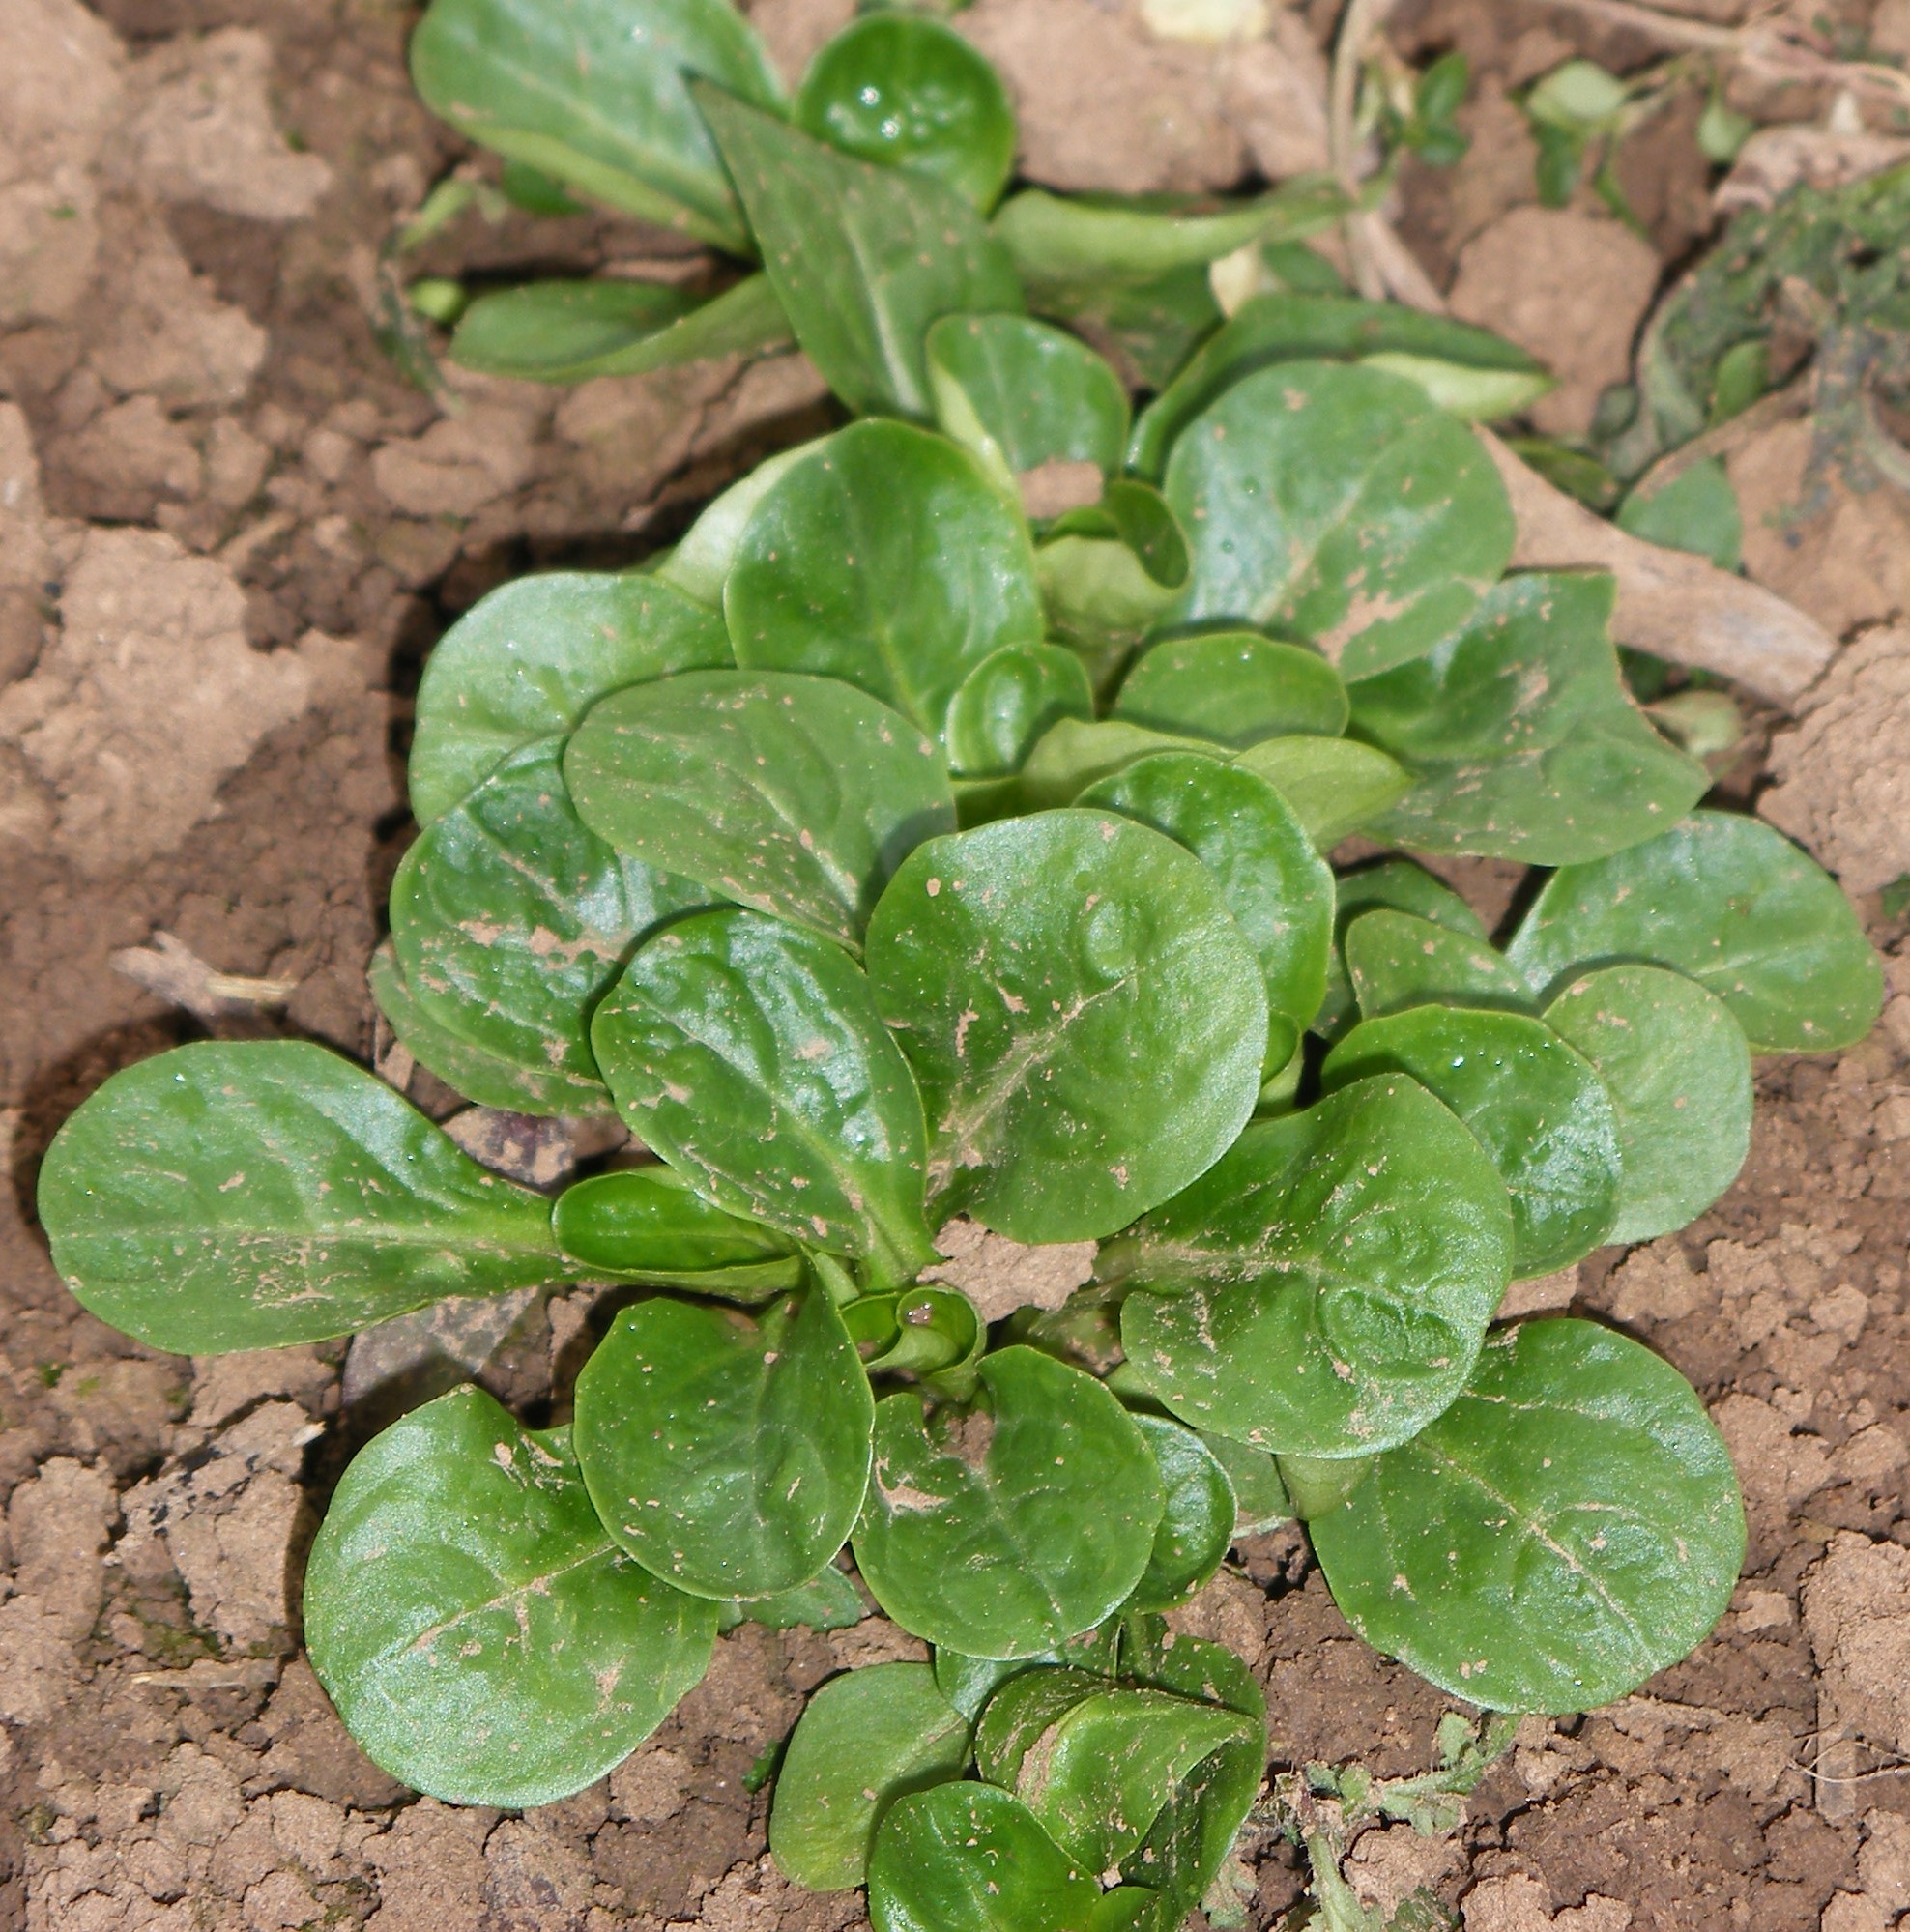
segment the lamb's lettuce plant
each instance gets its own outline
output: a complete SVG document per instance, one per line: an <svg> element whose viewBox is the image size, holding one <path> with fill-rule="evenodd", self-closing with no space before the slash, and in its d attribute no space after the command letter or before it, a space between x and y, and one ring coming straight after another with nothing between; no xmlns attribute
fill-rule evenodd
<svg viewBox="0 0 1910 1932"><path fill-rule="evenodd" d="M313 1666L371 1758L450 1802L531 1806L595 1780L654 1730L736 1622L842 1624L873 1602L934 1652L824 1685L787 1743L770 1820L773 1855L798 1884L868 1888L880 1932L1174 1927L1211 1893L1263 1777L1265 1708L1239 1660L1167 1625L1243 1536L1297 1514L1353 1628L1457 1698L1499 1712L1573 1712L1621 1696L1702 1641L1728 1600L1745 1543L1736 1480L1694 1390L1635 1340L1575 1317L1493 1326L1509 1283L1683 1226L1731 1184L1749 1143L1752 1053L1834 1050L1863 1037L1881 1004L1880 970L1836 884L1767 825L1699 806L1708 779L1627 697L1599 575L1508 571L1513 521L1497 476L1429 368L1518 373L1489 341L1321 296L1259 298L1132 422L1127 389L1054 291L1140 289L1281 229L1317 189L1196 214L1078 206L1029 190L995 217L1012 131L992 75L941 26L875 14L825 49L791 111L747 27L716 0L435 0L415 52L425 94L477 137L596 198L761 257L761 275L662 326L695 332L724 301L770 309L865 419L767 462L710 505L675 549L622 574L552 573L494 591L439 642L419 689L410 789L421 833L399 868L371 986L415 1059L475 1102L535 1115L621 1117L630 1151L549 1198L488 1171L370 1071L301 1041L190 1044L117 1074L68 1121L45 1159L39 1202L59 1268L86 1307L152 1345L201 1354L341 1336L443 1298L576 1281L621 1285L564 1427L534 1431L468 1386L392 1424L346 1470L311 1557L304 1608ZM1454 891L1404 856L1333 870L1327 852L1350 831L1412 852L1509 856L1554 869L1501 951Z"/></svg>

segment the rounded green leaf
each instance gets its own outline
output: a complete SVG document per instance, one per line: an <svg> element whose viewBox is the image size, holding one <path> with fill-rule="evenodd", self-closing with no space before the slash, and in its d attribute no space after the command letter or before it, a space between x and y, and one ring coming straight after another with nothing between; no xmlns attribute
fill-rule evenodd
<svg viewBox="0 0 1910 1932"><path fill-rule="evenodd" d="M934 746L886 706L832 678L721 671L692 672L614 694L593 707L570 741L564 771L583 822L618 850L746 906L789 919L854 946L885 879L912 846L955 822L947 776Z"/></svg>
<svg viewBox="0 0 1910 1932"><path fill-rule="evenodd" d="M1537 1019L1524 1014L1428 1005L1359 1024L1331 1051L1321 1072L1328 1088L1380 1074L1404 1073L1431 1090L1464 1122L1494 1163L1510 1195L1515 1233L1513 1272L1516 1279L1541 1276L1573 1264L1611 1236L1621 1186L1617 1125L1609 1094L1591 1064Z"/></svg>
<svg viewBox="0 0 1910 1932"><path fill-rule="evenodd" d="M1035 555L1036 572L1051 632L1079 649L1097 654L1114 670L1172 604L1189 580L1188 541L1172 509L1151 485L1124 478L1108 483L1099 502L1069 510L1053 522Z"/></svg>
<svg viewBox="0 0 1910 1932"><path fill-rule="evenodd" d="M1335 669L1317 651L1252 632L1228 630L1166 640L1147 649L1126 676L1114 703L1114 715L1155 730L1206 738L1238 750L1269 737L1313 734L1337 738L1349 716L1346 690Z"/></svg>
<svg viewBox="0 0 1910 1932"><path fill-rule="evenodd" d="M1313 1030L1331 1041L1357 1018L1354 996L1344 959L1344 937L1353 920L1370 908L1387 907L1421 917L1483 943L1488 937L1485 927L1464 900L1415 863L1395 858L1341 875L1336 879L1336 941L1329 963L1327 995L1313 1024Z"/></svg>
<svg viewBox="0 0 1910 1932"><path fill-rule="evenodd" d="M1622 966L1597 970L1571 981L1545 1010L1545 1023L1592 1062L1608 1090L1614 1110L1621 1167L1617 1220L1608 1238L1617 1243L1642 1242L1686 1226L1732 1184L1749 1152L1753 1096L1750 1052L1741 1027L1723 1003L1694 980L1651 966Z"/></svg>
<svg viewBox="0 0 1910 1932"><path fill-rule="evenodd" d="M1162 753L1138 761L1111 778L1100 780L1080 796L1081 808L1114 810L1170 837L1195 853L1215 877L1226 905L1259 961L1269 1018L1263 1072L1270 1075L1286 1065L1323 995L1333 916L1333 876L1286 800L1266 781L1240 767L1183 753Z"/></svg>
<svg viewBox="0 0 1910 1932"><path fill-rule="evenodd" d="M726 1630L747 1621L775 1630L801 1628L827 1630L852 1628L866 1618L868 1611L852 1579L841 1570L829 1564L805 1583L770 1596L746 1600L725 1600L719 1617L719 1628Z"/></svg>
<svg viewBox="0 0 1910 1932"><path fill-rule="evenodd" d="M1347 1458L1406 1439L1443 1410L1461 1389L1512 1273L1513 1226L1503 1183L1475 1139L1429 1092L1399 1076L1360 1081L1295 1114L1252 1124L1226 1157L1190 1189L1103 1251L1102 1275L1132 1284L1122 1309L1122 1337L1131 1371L1182 1421L1274 1453Z"/></svg>
<svg viewBox="0 0 1910 1932"><path fill-rule="evenodd" d="M1297 735L1262 739L1235 756L1235 764L1268 781L1287 800L1319 850L1325 852L1350 833L1380 820L1388 809L1411 788L1409 774L1386 754L1357 740L1313 735Z"/></svg>
<svg viewBox="0 0 1910 1932"><path fill-rule="evenodd" d="M859 18L829 41L812 61L795 103L796 123L811 135L863 160L903 167L936 178L984 210L994 204L1013 168L1016 125L1004 89L992 65L961 37L936 20L893 13Z"/></svg>
<svg viewBox="0 0 1910 1932"><path fill-rule="evenodd" d="M1425 1003L1530 1010L1534 1002L1528 985L1488 942L1407 912L1378 907L1363 912L1346 926L1343 942L1345 961L1362 1016L1369 1019Z"/></svg>
<svg viewBox="0 0 1910 1932"><path fill-rule="evenodd" d="M892 706L932 735L943 732L950 700L970 670L1002 646L1042 642L1042 620L1027 529L967 450L941 437L903 423L868 420L844 430L782 476L754 508L724 589L725 611L739 664L841 678Z"/></svg>
<svg viewBox="0 0 1910 1932"><path fill-rule="evenodd" d="M854 1543L856 1567L885 1613L909 1631L974 1657L1034 1657L1099 1624L1126 1600L1147 1568L1164 1500L1154 1460L1140 1427L1099 1381L1029 1347L1012 1346L982 1358L982 1405L963 1414L939 1409L928 1424L916 1393L891 1395L876 1408L874 1475Z"/></svg>
<svg viewBox="0 0 1910 1932"><path fill-rule="evenodd" d="M1563 868L1547 883L1507 950L1512 962L1541 993L1586 966L1628 960L1655 964L1686 973L1718 995L1739 1020L1753 1052L1823 1052L1846 1048L1866 1036L1882 1007L1882 969L1855 913L1832 879L1779 832L1754 818L1701 810L1659 837L1598 861Z"/></svg>
<svg viewBox="0 0 1910 1932"><path fill-rule="evenodd" d="M1208 1432L1200 1432L1200 1438L1227 1474L1236 1501L1236 1517L1232 1530L1233 1540L1258 1535L1293 1518L1296 1513L1274 1456L1254 1446Z"/></svg>
<svg viewBox="0 0 1910 1932"><path fill-rule="evenodd" d="M920 1662L891 1662L846 1672L825 1684L811 1698L789 1741L777 1776L768 1831L771 1853L784 1875L812 1891L829 1891L863 1884L876 1832L889 1806L900 1797L959 1777L969 1757L969 1722L941 1695L932 1667Z"/></svg>
<svg viewBox="0 0 1910 1932"><path fill-rule="evenodd" d="M709 502L678 544L656 565L655 580L675 587L692 598L720 610L723 587L742 534L755 506L784 474L824 446L827 438L817 438L767 458Z"/></svg>
<svg viewBox="0 0 1910 1932"><path fill-rule="evenodd" d="M1166 1500L1146 1571L1126 1606L1131 1611L1163 1611L1192 1598L1216 1572L1233 1540L1237 1512L1234 1491L1226 1467L1199 1434L1169 1419L1137 1412L1135 1419L1154 1456Z"/></svg>
<svg viewBox="0 0 1910 1932"><path fill-rule="evenodd" d="M406 773L411 804L420 824L427 825L457 803L508 754L521 746L573 730L593 704L611 691L685 670L721 667L731 663L730 644L719 614L655 578L623 574L554 573L516 579L490 592L446 632L426 660L417 699L415 735Z"/></svg>
<svg viewBox="0 0 1910 1932"><path fill-rule="evenodd" d="M1124 1619L1113 1619L1096 1629L1083 1633L1064 1644L1027 1658L996 1659L969 1657L943 1646L936 1646L934 1665L938 1687L945 1698L973 1722L994 1693L1009 1679L1036 1665L1068 1663L1107 1678L1114 1675L1126 1624Z"/></svg>
<svg viewBox="0 0 1910 1932"><path fill-rule="evenodd" d="M1076 652L1051 645L1020 645L995 651L969 673L951 700L944 731L950 764L965 777L1003 776L1020 770L1036 741L1061 718L1091 719L1093 696L1085 669Z"/></svg>
<svg viewBox="0 0 1910 1932"><path fill-rule="evenodd" d="M900 868L871 922L867 954L877 1000L915 1071L930 1126L929 1193L946 1212L964 1212L1021 1242L1058 1242L1104 1235L1176 1192L1215 1161L1253 1112L1268 1028L1259 963L1206 867L1168 837L1111 813L1067 810L1021 819L929 842Z"/></svg>
<svg viewBox="0 0 1910 1932"><path fill-rule="evenodd" d="M411 1413L360 1451L339 1485L308 1559L303 1615L312 1665L352 1736L377 1765L411 1787L450 1802L520 1808L551 1802L598 1779L643 1741L707 1671L715 1630L716 1609L654 1578L615 1545L595 1517L564 1431L529 1432L484 1392L467 1385Z"/></svg>
<svg viewBox="0 0 1910 1932"><path fill-rule="evenodd" d="M1087 786L1154 752L1179 750L1219 758L1223 753L1208 740L1171 735L1115 718L1089 720L1066 716L1051 727L1034 745L1021 772L1021 787L1027 809L1038 810L1069 804Z"/></svg>
<svg viewBox="0 0 1910 1932"><path fill-rule="evenodd" d="M1433 406L1417 386L1394 375L1333 363L1293 362L1259 371L1231 388L1180 435L1168 464L1165 490L1194 544L1194 578L1181 614L1289 630L1316 643L1347 678L1364 678L1427 650L1463 620L1511 558L1514 532L1506 492L1485 450L1465 426Z"/></svg>
<svg viewBox="0 0 1910 1932"><path fill-rule="evenodd" d="M883 1024L867 979L841 948L814 934L758 914L728 909L686 918L641 948L596 1012L592 1040L608 1084L632 1131L719 1207L832 1252L885 1258L906 1279L934 1257L924 1218L922 1106L902 1053Z"/></svg>
<svg viewBox="0 0 1910 1932"><path fill-rule="evenodd" d="M1336 1602L1362 1636L1451 1694L1497 1711L1552 1713L1584 1711L1623 1696L1701 1643L1728 1604L1745 1550L1745 1520L1730 1457L1695 1393L1671 1366L1635 1341L1583 1320L1530 1321L1491 1340L1467 1393L1419 1438L1386 1454L1345 1502L1308 1526Z"/></svg>
<svg viewBox="0 0 1910 1932"><path fill-rule="evenodd" d="M576 1454L602 1524L648 1571L695 1595L719 1600L769 1597L812 1578L845 1543L860 1510L869 1469L873 1400L855 1349L828 1294L818 1288L778 1301L761 1312L658 1297L623 1310L576 1380Z"/></svg>
<svg viewBox="0 0 1910 1932"><path fill-rule="evenodd" d="M796 1285L801 1262L790 1238L757 1223L733 1216L694 1194L682 1176L664 1165L611 1170L573 1184L561 1194L552 1207L553 1232L565 1256L594 1278L688 1286L745 1299Z"/></svg>
<svg viewBox="0 0 1910 1932"><path fill-rule="evenodd" d="M37 1207L60 1273L77 1299L101 1318L157 1347L183 1354L207 1354L330 1339L450 1295L487 1294L545 1283L561 1275L545 1199L482 1168L423 1115L375 1076L315 1044L276 1042L204 1042L176 1049L115 1074L65 1122L42 1166Z"/></svg>

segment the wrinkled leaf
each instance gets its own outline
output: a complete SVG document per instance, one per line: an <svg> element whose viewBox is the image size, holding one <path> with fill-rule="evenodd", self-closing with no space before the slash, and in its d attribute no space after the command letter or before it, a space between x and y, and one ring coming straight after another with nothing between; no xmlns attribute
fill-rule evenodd
<svg viewBox="0 0 1910 1932"><path fill-rule="evenodd" d="M1370 1019L1426 1003L1529 1011L1535 1002L1524 981L1489 943L1409 913L1379 908L1364 911L1346 927L1343 943L1346 966L1362 1017Z"/></svg>
<svg viewBox="0 0 1910 1932"><path fill-rule="evenodd" d="M1344 960L1344 937L1353 920L1369 909L1382 906L1422 917L1481 943L1489 937L1481 921L1461 898L1423 869L1407 860L1389 860L1342 875L1336 880L1336 942L1329 963L1327 995L1313 1024L1313 1030L1331 1041L1357 1018L1355 999Z"/></svg>
<svg viewBox="0 0 1910 1932"><path fill-rule="evenodd" d="M1247 631L1220 631L1166 640L1147 649L1125 676L1113 706L1114 716L1159 731L1205 738L1238 750L1269 737L1300 735L1340 735L1349 715L1346 690L1334 668L1316 651Z"/></svg>
<svg viewBox="0 0 1910 1932"><path fill-rule="evenodd" d="M1163 1611L1192 1598L1216 1572L1233 1540L1237 1515L1235 1492L1224 1463L1199 1434L1169 1419L1136 1412L1135 1420L1147 1441L1161 1477L1165 1502L1147 1568L1126 1607L1129 1611Z"/></svg>
<svg viewBox="0 0 1910 1932"><path fill-rule="evenodd" d="M733 1216L700 1197L672 1168L657 1166L615 1169L575 1183L561 1193L552 1208L553 1233L564 1256L594 1279L625 1280L662 1285L680 1285L741 1299L761 1299L797 1284L802 1265L791 1239L761 1224Z"/></svg>
<svg viewBox="0 0 1910 1932"><path fill-rule="evenodd" d="M1005 776L1020 769L1036 740L1064 716L1087 721L1093 712L1093 695L1085 667L1077 653L1050 645L1020 645L995 651L969 672L949 703L945 735L951 765L964 776Z"/></svg>
<svg viewBox="0 0 1910 1932"><path fill-rule="evenodd" d="M1286 799L1319 850L1325 852L1350 833L1378 822L1410 788L1411 780L1404 768L1384 753L1354 739L1307 735L1263 738L1235 756L1235 764L1269 782Z"/></svg>

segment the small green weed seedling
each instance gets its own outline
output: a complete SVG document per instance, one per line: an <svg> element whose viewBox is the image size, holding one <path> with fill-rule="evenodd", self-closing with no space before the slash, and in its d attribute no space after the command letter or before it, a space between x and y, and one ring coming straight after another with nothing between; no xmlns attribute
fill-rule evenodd
<svg viewBox="0 0 1910 1932"><path fill-rule="evenodd" d="M304 1615L313 1666L363 1749L407 1784L453 1802L535 1806L602 1777L699 1682L726 1627L854 1622L868 1596L934 1654L827 1682L794 1729L775 1780L770 1849L802 1886L867 1889L879 1932L1171 1932L1221 1880L1267 1762L1261 1689L1236 1658L1171 1628L1241 1534L1294 1515L1354 1629L1461 1701L1497 1713L1572 1713L1622 1696L1700 1642L1727 1603L1745 1543L1733 1470L1693 1389L1635 1340L1578 1318L1492 1325L1510 1282L1683 1226L1731 1183L1748 1146L1752 1053L1831 1050L1861 1038L1880 1007L1880 970L1836 884L1767 825L1701 807L1705 769L1660 735L1621 683L1603 576L1507 572L1514 525L1492 463L1447 402L1500 408L1534 373L1491 338L1328 295L1262 294L1168 357L1172 289L1289 218L1288 198L1181 215L1017 195L985 226L1013 144L994 76L932 22L876 14L828 47L791 108L744 23L715 0L436 0L415 53L424 92L477 137L591 195L761 257L762 274L648 330L788 329L861 419L761 466L637 570L529 577L487 595L440 641L420 687L409 786L420 832L397 872L372 990L415 1058L476 1103L537 1115L621 1115L642 1155L543 1197L488 1171L369 1071L300 1041L188 1045L117 1074L68 1121L45 1158L39 1201L59 1268L85 1306L152 1345L196 1354L334 1338L437 1300L569 1281L626 1284L563 1427L532 1430L472 1386L418 1408L365 1446L341 1480L309 1562ZM1494 854L1552 870L1502 951L1453 891L1403 855L1335 875L1324 854L1351 831L1406 852ZM641 363L630 290L521 299L571 317L564 370ZM1112 364L1030 303L1171 360L1139 420ZM1446 1801L1477 1767L1451 1738L1438 1777L1398 1802ZM477 304L462 327L510 340L514 311Z"/></svg>

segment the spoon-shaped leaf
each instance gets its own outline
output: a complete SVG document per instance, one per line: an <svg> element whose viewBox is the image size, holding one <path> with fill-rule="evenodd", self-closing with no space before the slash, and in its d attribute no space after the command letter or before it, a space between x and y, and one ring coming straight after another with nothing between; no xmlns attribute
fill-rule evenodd
<svg viewBox="0 0 1910 1932"><path fill-rule="evenodd" d="M467 1385L413 1412L372 1440L345 1471L310 1555L303 1606L311 1663L352 1735L376 1764L410 1786L450 1802L520 1807L551 1802L595 1781L635 1748L707 1671L715 1629L716 1609L654 1578L618 1548L595 1518L564 1431L529 1432L484 1392Z"/></svg>
<svg viewBox="0 0 1910 1932"><path fill-rule="evenodd" d="M904 1281L935 1257L924 1217L922 1107L903 1053L882 1022L868 980L840 947L811 933L761 915L727 909L684 919L641 948L597 1011L592 1039L605 1078L631 1130L720 1207L832 1252L872 1257Z"/></svg>
<svg viewBox="0 0 1910 1932"><path fill-rule="evenodd" d="M1373 747L1353 739L1310 735L1263 738L1236 756L1235 763L1272 784L1286 799L1321 851L1327 851L1351 832L1380 821L1388 809L1410 789L1410 776L1397 762Z"/></svg>
<svg viewBox="0 0 1910 1932"><path fill-rule="evenodd" d="M1259 966L1210 871L1172 840L1110 812L1068 811L1034 815L928 843L897 872L871 923L867 954L877 999L915 1071L930 1125L929 1192L945 1211L967 1213L1019 1241L1059 1242L1104 1235L1185 1186L1230 1144L1254 1109L1268 1026Z"/></svg>
<svg viewBox="0 0 1910 1932"><path fill-rule="evenodd" d="M1167 640L1149 647L1124 678L1113 707L1114 715L1154 730L1202 737L1238 750L1269 737L1310 734L1338 737L1349 716L1346 690L1333 667L1317 651L1246 631L1221 631Z"/></svg>
<svg viewBox="0 0 1910 1932"><path fill-rule="evenodd" d="M1461 1390L1512 1273L1513 1229L1504 1187L1489 1160L1454 1115L1413 1081L1397 1077L1360 1081L1293 1115L1254 1123L1207 1175L1103 1252L1102 1274L1135 1283L1122 1308L1122 1337L1132 1372L1188 1424L1282 1454L1348 1457L1407 1438L1444 1409Z"/></svg>
<svg viewBox="0 0 1910 1932"><path fill-rule="evenodd" d="M950 763L964 777L1003 777L1020 769L1035 742L1061 718L1091 719L1094 699L1085 669L1077 653L1052 645L1010 646L992 653L968 674L950 701L944 733Z"/></svg>
<svg viewBox="0 0 1910 1932"><path fill-rule="evenodd" d="M1628 960L1657 964L1687 973L1718 995L1740 1021L1753 1052L1825 1052L1850 1046L1867 1034L1882 1005L1882 969L1849 904L1828 875L1773 828L1752 818L1702 810L1653 840L1599 861L1563 868L1546 884L1507 951L1512 963L1542 992L1585 966Z"/></svg>
<svg viewBox="0 0 1910 1932"><path fill-rule="evenodd" d="M1362 1017L1370 1019L1426 1003L1529 1011L1535 1006L1529 987L1490 943L1414 914L1379 907L1363 911L1346 926L1343 942L1346 964Z"/></svg>
<svg viewBox="0 0 1910 1932"><path fill-rule="evenodd" d="M1495 1710L1562 1713L1591 1709L1623 1696L1698 1645L1727 1606L1745 1549L1745 1520L1729 1456L1695 1393L1671 1366L1635 1341L1582 1320L1527 1322L1490 1341L1468 1391L1416 1440L1386 1453L1342 1505L1308 1525L1336 1601L1360 1634L1451 1694Z"/></svg>
<svg viewBox="0 0 1910 1932"><path fill-rule="evenodd" d="M854 1541L856 1567L886 1614L915 1634L977 1657L1034 1657L1101 1623L1126 1599L1146 1570L1165 1500L1154 1461L1141 1429L1101 1382L1031 1348L1013 1346L985 1356L978 1367L985 1405L959 1416L944 1408L925 1427L922 1399L912 1392L890 1396L876 1408L874 1477Z"/></svg>
<svg viewBox="0 0 1910 1932"><path fill-rule="evenodd" d="M739 1299L761 1299L797 1284L802 1267L793 1240L760 1224L732 1216L699 1197L673 1168L658 1165L611 1170L575 1183L560 1194L552 1209L553 1232L565 1257L593 1278L684 1286Z"/></svg>
<svg viewBox="0 0 1910 1932"><path fill-rule="evenodd" d="M775 673L693 672L613 694L594 707L570 741L564 771L582 822L618 850L746 906L782 916L854 946L887 877L912 846L955 822L945 770L931 742L887 706L838 680Z"/></svg>
<svg viewBox="0 0 1910 1932"><path fill-rule="evenodd" d="M204 1354L329 1339L450 1295L487 1294L547 1282L561 1275L545 1199L479 1168L432 1123L375 1076L315 1044L277 1041L189 1044L122 1071L98 1089L62 1126L43 1164L37 1204L58 1269L79 1302L114 1326L171 1352Z"/></svg>
<svg viewBox="0 0 1910 1932"><path fill-rule="evenodd" d="M1137 1412L1135 1418L1152 1452L1162 1479L1165 1502L1147 1569L1127 1606L1130 1611L1154 1612L1169 1609L1194 1596L1214 1575L1234 1539L1237 1511L1234 1490L1224 1464L1198 1433L1167 1418Z"/></svg>
<svg viewBox="0 0 1910 1932"><path fill-rule="evenodd" d="M720 1600L771 1596L812 1578L845 1543L859 1513L868 1477L873 1401L858 1357L828 1294L816 1288L779 1300L759 1313L658 1296L622 1311L576 1381L575 1451L603 1527L648 1570L694 1595Z"/></svg>
<svg viewBox="0 0 1910 1932"><path fill-rule="evenodd" d="M1352 922L1367 909L1383 907L1413 914L1482 943L1489 938L1484 925L1463 899L1416 864L1395 858L1341 875L1336 879L1336 941L1329 963L1327 995L1313 1024L1314 1031L1332 1041L1358 1018L1353 991L1346 969L1343 940Z"/></svg>

